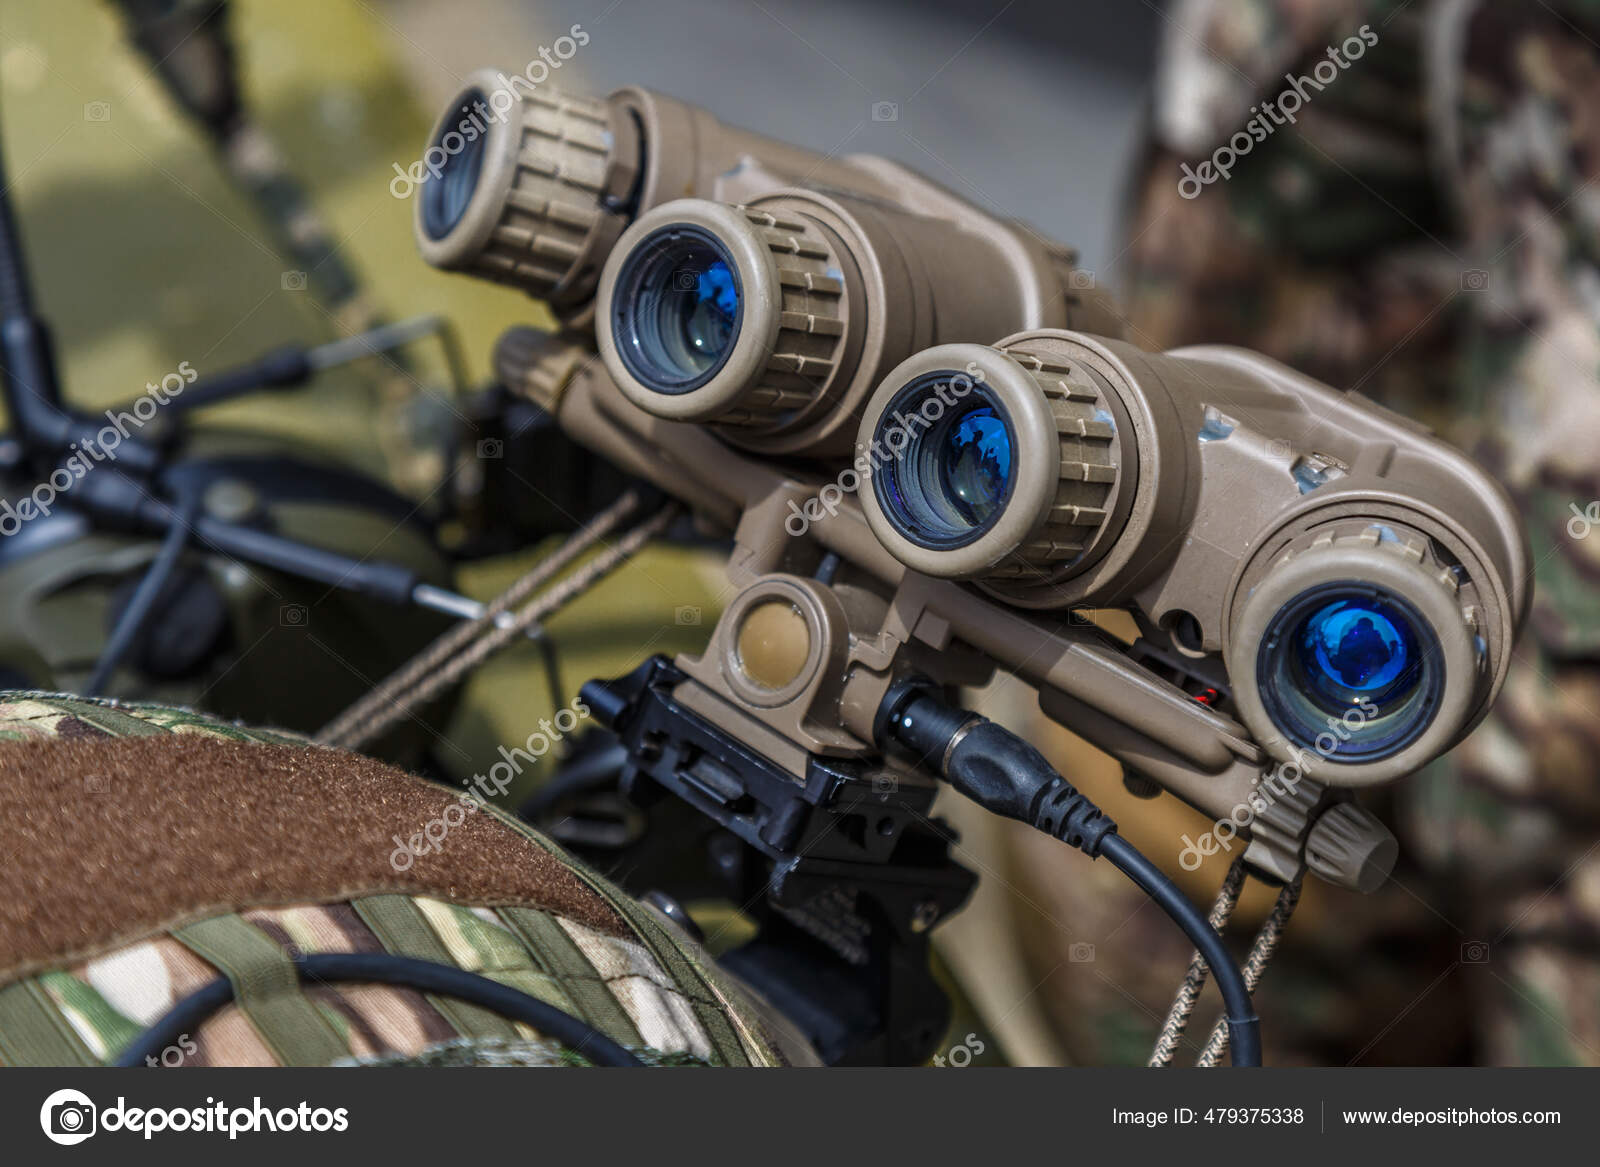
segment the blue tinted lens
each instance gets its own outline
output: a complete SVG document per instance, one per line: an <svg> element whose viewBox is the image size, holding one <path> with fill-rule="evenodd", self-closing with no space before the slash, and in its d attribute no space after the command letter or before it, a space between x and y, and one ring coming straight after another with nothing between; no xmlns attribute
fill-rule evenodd
<svg viewBox="0 0 1600 1167"><path fill-rule="evenodd" d="M1014 490L1016 438L1004 410L985 388L974 384L970 376L952 370L929 374L906 385L884 409L875 432L874 450L886 461L872 473L873 489L887 517L910 541L929 548L950 549L965 546L982 536L1002 514Z"/></svg>
<svg viewBox="0 0 1600 1167"><path fill-rule="evenodd" d="M455 131L453 126L431 145L437 147L445 156L436 178L424 184L422 190L423 226L431 239L442 239L456 227L474 195L483 165L485 136L480 134L468 141ZM482 91L474 90L463 97L462 114L469 113L474 101L483 102ZM445 150L443 143L453 136L461 141L461 147L454 153Z"/></svg>
<svg viewBox="0 0 1600 1167"><path fill-rule="evenodd" d="M1405 619L1397 621L1384 612L1372 606L1336 601L1309 617L1298 648L1304 658L1300 664L1309 677L1359 693L1382 692L1395 683L1414 658L1414 637Z"/></svg>
<svg viewBox="0 0 1600 1167"><path fill-rule="evenodd" d="M726 263L715 259L702 271L694 273L695 283L693 302L673 306L683 321L684 341L691 351L711 362L722 355L732 334L739 303L739 295L732 272Z"/></svg>
<svg viewBox="0 0 1600 1167"><path fill-rule="evenodd" d="M1444 682L1436 635L1410 604L1370 586L1347 583L1325 585L1303 594L1282 609L1264 636L1258 655L1257 678L1264 706L1280 729L1297 744L1332 758L1354 761L1375 760L1397 752L1419 736L1436 714Z"/></svg>
<svg viewBox="0 0 1600 1167"><path fill-rule="evenodd" d="M982 525L996 510L1002 501L1011 475L1012 445L1005 423L990 406L982 406L961 417L946 434L944 448L939 455L943 488L955 509L970 523Z"/></svg>
<svg viewBox="0 0 1600 1167"><path fill-rule="evenodd" d="M688 225L663 228L640 242L628 255L615 285L612 312L614 338L623 361L642 384L660 393L684 393L707 383L722 367L737 341L741 320L741 291L737 272L723 245L708 232Z"/></svg>

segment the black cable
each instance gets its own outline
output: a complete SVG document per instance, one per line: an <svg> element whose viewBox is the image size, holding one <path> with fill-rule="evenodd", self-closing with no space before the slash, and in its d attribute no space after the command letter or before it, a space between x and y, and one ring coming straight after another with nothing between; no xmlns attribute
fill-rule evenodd
<svg viewBox="0 0 1600 1167"><path fill-rule="evenodd" d="M484 1007L512 1020L521 1021L601 1066L643 1066L636 1055L591 1025L535 997L465 969L388 953L332 953L303 955L293 962L303 982L364 982L388 984L453 998ZM235 998L233 984L223 976L184 998L123 1051L115 1063L118 1067L135 1067L159 1061L162 1053Z"/></svg>
<svg viewBox="0 0 1600 1167"><path fill-rule="evenodd" d="M1230 1036L1231 1061L1234 1066L1261 1066L1260 1026L1248 988L1219 935L1203 914L1160 869L1123 837L1113 831L1102 840L1099 852L1154 900L1185 933L1211 969L1223 998Z"/></svg>
<svg viewBox="0 0 1600 1167"><path fill-rule="evenodd" d="M183 552L189 541L191 527L198 504L198 494L193 495L179 504L157 554L142 578L107 640L84 691L84 696L96 696L103 693L117 667L143 629L164 589L178 566Z"/></svg>
<svg viewBox="0 0 1600 1167"><path fill-rule="evenodd" d="M1234 1066L1260 1066L1259 1022L1242 974L1208 920L1161 870L1118 834L1115 823L1053 768L1029 742L975 713L944 702L925 680L912 677L895 684L881 703L874 734L881 747L894 743L908 749L916 760L951 783L954 788L993 812L1022 821L1097 858L1103 855L1148 895L1181 927L1210 967L1222 994L1231 1037L1231 1061Z"/></svg>
<svg viewBox="0 0 1600 1167"><path fill-rule="evenodd" d="M534 644L540 655L548 686L550 690L552 707L559 710L566 707L560 664L559 651L548 633L541 624L535 624L527 630L527 634ZM562 754L570 753L570 745L561 747Z"/></svg>
<svg viewBox="0 0 1600 1167"><path fill-rule="evenodd" d="M78 444L93 444L98 429L75 416L65 406L55 363L54 348L49 329L36 308L3 157L0 157L0 388L14 436L21 448L22 461L29 463L40 476L49 476ZM158 457L146 442L129 438L117 449L122 466L139 473L153 470Z"/></svg>
<svg viewBox="0 0 1600 1167"><path fill-rule="evenodd" d="M227 977L219 977L180 1000L172 1009L138 1037L119 1056L114 1064L125 1068L160 1065L164 1051L177 1045L183 1038L196 1032L204 1021L232 1002L235 997L234 987Z"/></svg>
<svg viewBox="0 0 1600 1167"><path fill-rule="evenodd" d="M368 595L396 605L411 605L419 581L415 572L399 564L355 558L267 531L198 513L190 525L195 543L226 556L347 591ZM73 494L75 505L98 523L111 529L167 533L176 520L176 507L127 480L115 468L104 468L78 482Z"/></svg>

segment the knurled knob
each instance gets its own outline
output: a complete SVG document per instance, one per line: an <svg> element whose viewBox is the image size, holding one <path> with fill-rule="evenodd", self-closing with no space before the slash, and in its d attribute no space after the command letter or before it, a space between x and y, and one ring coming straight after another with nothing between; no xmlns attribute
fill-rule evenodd
<svg viewBox="0 0 1600 1167"><path fill-rule="evenodd" d="M1398 842L1385 826L1363 807L1353 802L1343 802L1333 806L1318 818L1307 835L1305 851L1307 864L1311 871L1334 884L1369 894L1381 886L1392 870L1398 855Z"/></svg>
<svg viewBox="0 0 1600 1167"><path fill-rule="evenodd" d="M494 346L492 362L498 380L511 391L530 400L552 414L559 408L561 398L575 375L587 365L597 359L592 350L561 335L527 326L515 326L503 333Z"/></svg>

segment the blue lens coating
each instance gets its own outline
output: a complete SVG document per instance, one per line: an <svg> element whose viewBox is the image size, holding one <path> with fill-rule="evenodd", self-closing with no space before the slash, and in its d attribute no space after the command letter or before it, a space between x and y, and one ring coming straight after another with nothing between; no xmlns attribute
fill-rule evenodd
<svg viewBox="0 0 1600 1167"><path fill-rule="evenodd" d="M951 549L970 545L999 521L1016 487L1017 438L1002 405L987 388L974 384L970 375L953 370L928 373L904 386L884 408L875 431L872 448L881 464L873 470L873 490L888 519L905 537L921 547Z"/></svg>
<svg viewBox="0 0 1600 1167"><path fill-rule="evenodd" d="M719 259L712 262L702 271L695 274L695 289L693 302L680 307L685 343L708 363L719 358L727 347L738 312L739 295L733 274L728 265Z"/></svg>
<svg viewBox="0 0 1600 1167"><path fill-rule="evenodd" d="M1324 607L1308 618L1299 648L1303 655L1302 667L1312 679L1327 681L1359 693L1382 692L1404 672L1414 656L1414 640L1407 622L1372 606L1339 601Z"/></svg>
<svg viewBox="0 0 1600 1167"><path fill-rule="evenodd" d="M725 247L707 231L687 224L662 228L638 244L626 257L616 282L612 311L614 338L623 363L644 386L656 392L671 394L688 392L705 384L723 367L737 343L741 326L742 300L739 276Z"/></svg>
<svg viewBox="0 0 1600 1167"><path fill-rule="evenodd" d="M1328 583L1302 594L1279 611L1263 637L1257 656L1257 679L1262 701L1271 719L1290 740L1331 760L1358 762L1390 756L1418 738L1437 714L1444 683L1437 638L1428 622L1407 601L1366 584Z"/></svg>
<svg viewBox="0 0 1600 1167"><path fill-rule="evenodd" d="M952 505L969 523L984 524L1002 503L1010 479L1013 456L1011 440L1004 421L990 406L982 406L965 414L948 430L938 463L944 491Z"/></svg>
<svg viewBox="0 0 1600 1167"><path fill-rule="evenodd" d="M429 237L436 240L444 238L457 226L470 203L478 185L485 155L485 138L481 134L469 141L462 139L463 145L453 153L445 150L441 144L452 132L443 133L433 144L445 156L435 180L424 185L422 192L423 225ZM485 100L481 91L474 90L464 96L461 111L467 114L473 102Z"/></svg>

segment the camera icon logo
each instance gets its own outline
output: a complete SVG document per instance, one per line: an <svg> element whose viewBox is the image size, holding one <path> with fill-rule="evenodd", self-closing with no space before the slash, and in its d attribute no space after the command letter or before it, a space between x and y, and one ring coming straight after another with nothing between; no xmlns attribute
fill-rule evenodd
<svg viewBox="0 0 1600 1167"><path fill-rule="evenodd" d="M1070 272L1069 279L1070 289L1080 291L1091 290L1096 287L1095 271L1084 269L1075 269Z"/></svg>
<svg viewBox="0 0 1600 1167"><path fill-rule="evenodd" d="M477 455L479 459L493 460L502 458L504 454L504 443L502 439L494 438L481 439L477 444Z"/></svg>
<svg viewBox="0 0 1600 1167"><path fill-rule="evenodd" d="M878 122L897 122L900 117L900 105L894 102L886 101L873 102L871 109L871 120Z"/></svg>
<svg viewBox="0 0 1600 1167"><path fill-rule="evenodd" d="M1485 964L1489 962L1490 956L1490 947L1486 942L1478 941L1469 941L1462 944L1460 959L1462 964Z"/></svg>
<svg viewBox="0 0 1600 1167"><path fill-rule="evenodd" d="M1077 963L1094 963L1096 950L1094 945L1086 942L1076 942L1069 947L1068 956L1070 962Z"/></svg>
<svg viewBox="0 0 1600 1167"><path fill-rule="evenodd" d="M696 291L699 286L699 274L691 270L681 269L673 271L672 282L673 290L684 291Z"/></svg>
<svg viewBox="0 0 1600 1167"><path fill-rule="evenodd" d="M111 106L109 102L103 101L92 101L85 104L83 108L83 117L86 122L99 123L109 122L111 118Z"/></svg>
<svg viewBox="0 0 1600 1167"><path fill-rule="evenodd" d="M87 793L94 794L102 794L108 792L110 787L110 781L108 776L100 774L90 774L85 777L85 788Z"/></svg>
<svg viewBox="0 0 1600 1167"><path fill-rule="evenodd" d="M1489 286L1489 274L1486 270L1478 269L1469 269L1461 272L1460 283L1461 291L1483 291Z"/></svg>
<svg viewBox="0 0 1600 1167"><path fill-rule="evenodd" d="M40 1121L43 1132L51 1141L60 1145L76 1145L94 1135L97 1129L97 1107L86 1095L74 1089L60 1089L47 1096L40 1110Z"/></svg>
<svg viewBox="0 0 1600 1167"><path fill-rule="evenodd" d="M304 291L307 286L307 274L303 271L286 271L282 273L281 284L283 290L293 292Z"/></svg>
<svg viewBox="0 0 1600 1167"><path fill-rule="evenodd" d="M899 785L897 777L892 772L877 772L872 775L871 782L872 794L885 797L898 793Z"/></svg>
<svg viewBox="0 0 1600 1167"><path fill-rule="evenodd" d="M1586 539L1595 527L1600 524L1600 500L1592 500L1581 510L1577 503L1569 503L1569 509L1573 517L1567 520L1566 528L1568 536L1576 540Z"/></svg>
<svg viewBox="0 0 1600 1167"><path fill-rule="evenodd" d="M284 627L299 628L305 627L308 622L308 610L304 605L291 603L282 605L280 609L280 625Z"/></svg>
<svg viewBox="0 0 1600 1167"><path fill-rule="evenodd" d="M676 625L699 625L702 621L702 610L699 606L684 605L674 608L674 617Z"/></svg>

